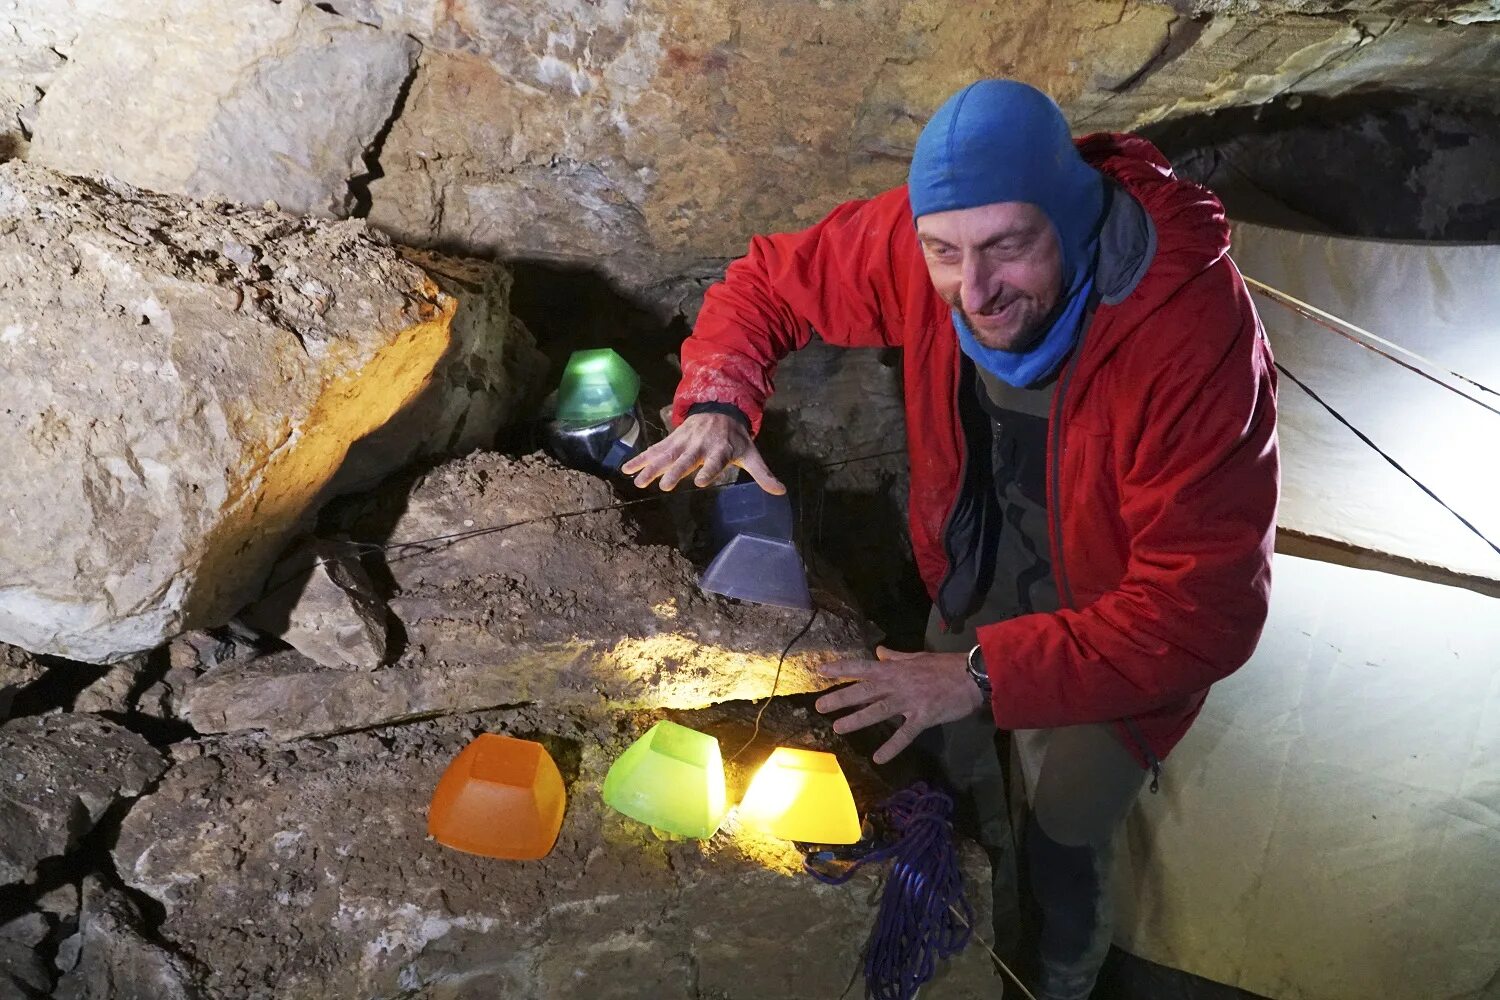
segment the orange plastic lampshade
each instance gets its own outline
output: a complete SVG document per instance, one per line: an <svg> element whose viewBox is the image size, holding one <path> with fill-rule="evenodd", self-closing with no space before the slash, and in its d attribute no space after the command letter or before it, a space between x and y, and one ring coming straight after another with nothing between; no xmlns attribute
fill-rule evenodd
<svg viewBox="0 0 1500 1000"><path fill-rule="evenodd" d="M740 806L739 819L747 825L788 840L818 844L849 844L861 840L861 824L850 788L834 755L830 753L781 747L776 749L755 775Z"/></svg>
<svg viewBox="0 0 1500 1000"><path fill-rule="evenodd" d="M566 797L562 777L549 752L539 743L486 732L475 739L449 765L439 782L429 807L428 832L442 845L473 854L512 860L530 860L544 857L555 843L564 814Z"/></svg>

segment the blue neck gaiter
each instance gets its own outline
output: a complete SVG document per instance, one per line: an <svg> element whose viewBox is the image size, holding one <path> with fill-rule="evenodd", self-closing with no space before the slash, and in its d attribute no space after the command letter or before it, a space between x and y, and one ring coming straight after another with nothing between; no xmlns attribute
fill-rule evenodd
<svg viewBox="0 0 1500 1000"><path fill-rule="evenodd" d="M1053 225L1062 253L1062 292L1050 318L1050 326L1023 352L1000 351L980 345L957 309L952 315L962 351L979 365L1009 385L1029 387L1053 375L1076 343L1083 323L1092 286L1105 201L1103 178L1078 154L1062 112L1046 94L1015 80L982 80L949 97L924 128L916 144L907 182L913 216L1003 202L1028 202L1040 208Z"/></svg>

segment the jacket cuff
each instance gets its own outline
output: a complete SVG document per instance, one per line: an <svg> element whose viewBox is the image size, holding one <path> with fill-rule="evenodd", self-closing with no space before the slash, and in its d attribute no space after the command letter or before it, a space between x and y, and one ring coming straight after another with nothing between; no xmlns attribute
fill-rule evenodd
<svg viewBox="0 0 1500 1000"><path fill-rule="evenodd" d="M716 413L731 416L739 420L748 432L753 432L751 421L748 415L737 406L731 403L718 401L704 401L691 404L685 413L684 418L700 413Z"/></svg>

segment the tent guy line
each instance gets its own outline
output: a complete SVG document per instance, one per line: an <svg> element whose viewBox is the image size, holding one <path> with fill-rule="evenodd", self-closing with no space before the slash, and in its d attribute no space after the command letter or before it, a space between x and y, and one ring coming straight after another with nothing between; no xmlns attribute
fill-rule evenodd
<svg viewBox="0 0 1500 1000"><path fill-rule="evenodd" d="M1485 393L1500 397L1500 392L1464 375L1446 368L1418 354L1247 275L1241 274L1247 286L1310 320L1478 405L1496 416L1500 416L1500 410L1433 373L1441 373L1466 383ZM1396 357L1397 352L1406 358Z"/></svg>
<svg viewBox="0 0 1500 1000"><path fill-rule="evenodd" d="M1411 473L1312 389L1288 369L1283 363L1278 361L1275 367L1355 435L1364 444L1373 450L1389 464L1451 514L1499 556L1500 545L1493 541L1471 522L1438 496L1435 492Z"/></svg>

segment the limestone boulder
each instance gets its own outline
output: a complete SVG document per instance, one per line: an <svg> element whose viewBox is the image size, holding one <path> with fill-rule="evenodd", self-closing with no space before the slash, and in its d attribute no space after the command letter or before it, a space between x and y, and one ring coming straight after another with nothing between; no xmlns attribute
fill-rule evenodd
<svg viewBox="0 0 1500 1000"><path fill-rule="evenodd" d="M869 654L863 618L831 591L815 589L817 614L736 602L700 591L697 566L675 548L646 540L671 533L661 493L620 500L609 483L537 455L519 458L480 452L439 467L386 499L398 512L371 535L384 539L386 568L400 592L390 601L407 646L391 668L357 672L330 669L295 651L237 659L213 667L189 682L179 710L200 733L261 729L280 739L353 730L405 719L524 704L560 711L703 708L717 703L823 690L831 683L814 669L826 661Z"/></svg>
<svg viewBox="0 0 1500 1000"><path fill-rule="evenodd" d="M369 172L363 157L391 116L403 84L414 65L418 45L403 33L383 32L308 4L243 3L236 0L125 0L101 4L90 0L83 15L71 22L65 60L52 71L36 111L29 154L31 161L70 173L111 177L149 189L205 197L216 196L255 206L272 199L288 212L342 215L354 208L357 194L350 182Z"/></svg>
<svg viewBox="0 0 1500 1000"><path fill-rule="evenodd" d="M137 692L149 683L148 679L151 669L148 654L138 654L110 665L103 674L78 693L71 707L73 711L83 713L95 713L104 712L122 714L134 710Z"/></svg>
<svg viewBox="0 0 1500 1000"><path fill-rule="evenodd" d="M88 21L109 5L109 0L79 0L64 4L43 0L0 0L0 14L8 28L0 37L0 160L26 153L40 101L59 70L67 64L69 52Z"/></svg>
<svg viewBox="0 0 1500 1000"><path fill-rule="evenodd" d="M137 796L163 773L165 761L142 737L101 717L79 713L25 717L0 725L0 831L0 886L26 880L42 860L68 853L114 803Z"/></svg>
<svg viewBox="0 0 1500 1000"><path fill-rule="evenodd" d="M256 595L273 560L322 498L352 443L396 415L427 386L431 371L450 346L455 300L359 223L328 223L149 194L121 186L65 177L15 161L0 166L0 350L8 377L0 439L8 474L0 484L0 504L25 531L5 533L0 547L0 638L30 650L107 663L156 646L185 629L219 624Z"/></svg>
<svg viewBox="0 0 1500 1000"><path fill-rule="evenodd" d="M787 843L756 838L731 820L711 841L667 843L601 804L599 786L612 760L650 719L595 720L520 709L277 745L261 737L221 737L188 745L159 790L130 811L114 853L124 881L161 902L165 915L159 935L204 970L197 984L206 998L305 1000L412 997L637 997L822 998L839 996L856 976L877 900L877 872L865 872L843 887L827 886L799 873L801 858ZM532 862L499 861L455 852L426 838L426 807L446 764L478 731L525 734L548 744L567 781L568 805L559 841L547 858ZM979 1000L999 992L987 959L976 945L947 965L934 995ZM771 712L756 750L730 767L731 795L741 792L751 763L764 759L774 740L817 746L810 718ZM981 927L988 921L987 867L982 852L965 843L963 868ZM742 709L734 722L681 718L719 736L728 753L749 734L751 713ZM871 805L885 791L851 753L843 755L861 805Z"/></svg>

